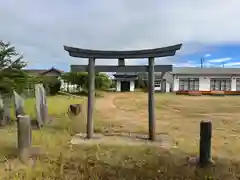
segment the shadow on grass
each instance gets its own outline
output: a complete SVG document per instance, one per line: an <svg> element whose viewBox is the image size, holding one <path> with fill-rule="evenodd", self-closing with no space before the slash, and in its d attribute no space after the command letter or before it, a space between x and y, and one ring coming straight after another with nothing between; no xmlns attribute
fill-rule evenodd
<svg viewBox="0 0 240 180"><path fill-rule="evenodd" d="M177 152L170 152L157 149L143 147L133 150L131 146L125 147L99 147L93 146L86 148L87 147L75 148L69 155L66 151L61 153L61 155L57 157L46 157L39 159L39 163L38 167L30 172L21 172L11 177L12 179L17 177L20 179L43 179L41 178L48 179L48 178L62 180L73 179L86 180L90 179L107 180L116 180L127 179L131 180L136 179L142 180L153 179L175 179L194 180L213 179L234 180L240 178L240 162L236 161L232 161L225 159L219 159L215 158L216 165L203 169L195 166L191 166L186 163L186 159L184 154Z"/></svg>
<svg viewBox="0 0 240 180"><path fill-rule="evenodd" d="M5 145L1 147L0 154L1 154L0 159L0 163L7 161L5 160L13 159L17 157L17 148L12 145L14 144L3 144Z"/></svg>
<svg viewBox="0 0 240 180"><path fill-rule="evenodd" d="M53 143L49 150L53 151L48 156L38 156L37 159L36 167L32 169L19 171L11 175L9 179L22 179L26 180L35 179L51 179L66 180L70 179L83 180L93 179L104 180L116 180L127 179L131 180L136 179L142 180L153 179L190 179L194 180L213 179L234 180L240 179L240 162L226 159L214 158L216 165L203 169L193 166L188 165L186 158L188 154L181 152L177 149L168 150L157 147L143 146L130 146L132 145L120 146L94 145L86 146L83 145L67 146L67 139L62 139L61 132L66 129L66 125L62 124L58 126L53 124L43 129L45 138L51 134L57 133L55 139L49 139L47 143ZM16 154L16 149L11 145L4 145L4 152L9 152L7 156L8 158ZM46 139L42 139L40 142L46 143ZM64 148L62 143L65 143Z"/></svg>

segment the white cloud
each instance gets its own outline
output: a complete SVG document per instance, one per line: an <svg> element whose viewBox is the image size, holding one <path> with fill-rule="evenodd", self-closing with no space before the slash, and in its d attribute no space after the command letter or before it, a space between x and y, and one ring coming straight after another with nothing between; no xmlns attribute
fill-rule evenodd
<svg viewBox="0 0 240 180"><path fill-rule="evenodd" d="M233 59L231 57L227 57L225 58L220 58L208 60L209 63L218 63L225 62Z"/></svg>
<svg viewBox="0 0 240 180"><path fill-rule="evenodd" d="M210 57L211 55L212 54L208 53L203 56L205 57Z"/></svg>
<svg viewBox="0 0 240 180"><path fill-rule="evenodd" d="M187 62L173 64L173 66L178 67L200 67L200 63L197 63L193 61L185 61Z"/></svg>
<svg viewBox="0 0 240 180"><path fill-rule="evenodd" d="M240 62L234 62L230 63L225 63L224 66L229 66L227 67L232 66L240 66Z"/></svg>
<svg viewBox="0 0 240 180"><path fill-rule="evenodd" d="M160 60L156 60L160 63L182 63L179 57L185 54L196 52L203 49L205 44L232 43L240 43L240 25L239 21L240 13L239 9L240 5L240 0L234 0L227 1L211 0L194 1L190 0L170 0L166 1L152 0L148 1L130 0L90 0L86 1L68 0L53 0L49 1L45 0L0 0L0 20L1 26L0 39L13 42L20 51L24 53L25 59L37 67L44 64L50 66L55 65L57 66L62 65L67 66L72 63L79 62L79 64L86 63L86 60L70 58L63 48L63 44L76 46L84 48L101 49L134 49L153 48L180 43L184 44L181 50L177 53L176 58L171 58ZM97 64L115 64L117 60L98 60ZM133 61L130 63L142 63L143 61Z"/></svg>

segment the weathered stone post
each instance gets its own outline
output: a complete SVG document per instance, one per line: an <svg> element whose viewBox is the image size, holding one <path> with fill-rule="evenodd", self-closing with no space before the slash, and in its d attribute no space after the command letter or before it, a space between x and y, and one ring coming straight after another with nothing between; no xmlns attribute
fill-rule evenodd
<svg viewBox="0 0 240 180"><path fill-rule="evenodd" d="M0 126L4 126L10 123L11 118L10 117L11 100L10 96L8 96L8 95L3 98L0 94Z"/></svg>
<svg viewBox="0 0 240 180"><path fill-rule="evenodd" d="M154 72L154 58L149 58L148 61L149 66L148 67L148 90L149 88L148 95L148 105L149 123L149 140L155 141L154 140L156 139L155 134L155 94L154 83L155 79Z"/></svg>
<svg viewBox="0 0 240 180"><path fill-rule="evenodd" d="M95 93L95 58L89 58L88 71L88 102L87 119L87 139L91 139L93 136L94 131L93 118L94 105Z"/></svg>
<svg viewBox="0 0 240 180"><path fill-rule="evenodd" d="M36 107L36 111L37 121L39 127L43 126L43 121L42 112L42 108L41 104L42 100L41 96L42 97L41 95L40 84L36 84L35 87L35 97L36 101L35 103Z"/></svg>
<svg viewBox="0 0 240 180"><path fill-rule="evenodd" d="M19 115L24 115L24 100L18 93L14 91L13 93L14 95L14 100L15 112L17 118L18 116Z"/></svg>
<svg viewBox="0 0 240 180"><path fill-rule="evenodd" d="M18 145L18 151L20 160L25 161L29 157L30 153L31 143L32 139L31 122L29 115L23 115L25 116L19 115L18 118L17 123L17 127Z"/></svg>
<svg viewBox="0 0 240 180"><path fill-rule="evenodd" d="M0 126L5 126L6 124L6 122L4 116L4 106L2 97L0 95Z"/></svg>
<svg viewBox="0 0 240 180"><path fill-rule="evenodd" d="M9 124L11 120L11 111L10 113L11 105L11 97L9 96L3 99L4 109L4 118L6 123Z"/></svg>
<svg viewBox="0 0 240 180"><path fill-rule="evenodd" d="M41 111L42 120L44 124L49 123L48 114L48 109L47 105L46 92L42 84L41 83L40 90L40 94L41 98L39 99L41 99L40 104L40 111L41 109L40 113Z"/></svg>
<svg viewBox="0 0 240 180"><path fill-rule="evenodd" d="M211 145L212 129L212 125L211 121L201 121L200 126L200 147L199 164L202 168L203 167L211 163L212 162L211 157Z"/></svg>

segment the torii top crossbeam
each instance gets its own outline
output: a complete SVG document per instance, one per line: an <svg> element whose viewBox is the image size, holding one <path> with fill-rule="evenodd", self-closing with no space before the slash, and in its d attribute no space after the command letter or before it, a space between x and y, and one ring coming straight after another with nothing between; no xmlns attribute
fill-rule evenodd
<svg viewBox="0 0 240 180"><path fill-rule="evenodd" d="M174 56L177 50L178 50L181 48L182 44L178 44L176 45L159 48L153 49L138 50L124 51L112 51L96 50L92 50L79 48L67 46L64 46L64 50L66 50L69 54L69 55L73 57L83 58L87 58L106 59L130 59L147 58L152 57L150 58L159 57Z"/></svg>

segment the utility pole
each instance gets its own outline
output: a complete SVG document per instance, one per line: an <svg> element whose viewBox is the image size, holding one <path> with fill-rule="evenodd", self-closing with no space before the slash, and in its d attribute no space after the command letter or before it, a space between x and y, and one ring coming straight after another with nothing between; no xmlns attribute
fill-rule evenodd
<svg viewBox="0 0 240 180"><path fill-rule="evenodd" d="M203 68L204 58L202 56L201 61L201 68Z"/></svg>

